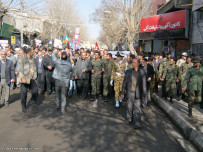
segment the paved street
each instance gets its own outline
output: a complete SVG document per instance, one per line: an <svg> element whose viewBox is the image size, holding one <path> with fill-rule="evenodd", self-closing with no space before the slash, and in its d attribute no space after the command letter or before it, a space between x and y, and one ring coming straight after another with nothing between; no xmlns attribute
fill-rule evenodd
<svg viewBox="0 0 203 152"><path fill-rule="evenodd" d="M40 96L39 100L41 104L38 110L35 110L30 107L27 113L23 114L21 111L19 92L16 90L12 92L10 101L12 102L9 107L2 107L0 110L0 118L1 122L0 127L0 151L8 151L2 148L21 148L26 147L37 148L38 151L43 152L120 152L142 152L140 151L149 152L179 152L183 151L172 135L171 132L176 129L164 114L156 107L152 105L150 109L144 111L142 119L144 121L142 130L136 130L127 124L125 112L125 104L118 111L113 107L113 103L105 103L99 98L97 108L93 108L93 103L88 100L82 101L75 97L69 100L69 104L65 115L62 115L55 110L54 95L48 96Z"/></svg>

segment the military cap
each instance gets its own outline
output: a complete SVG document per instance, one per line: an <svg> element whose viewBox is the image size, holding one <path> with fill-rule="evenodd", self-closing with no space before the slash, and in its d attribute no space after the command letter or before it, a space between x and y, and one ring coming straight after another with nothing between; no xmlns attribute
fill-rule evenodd
<svg viewBox="0 0 203 152"><path fill-rule="evenodd" d="M201 57L198 56L194 58L192 62L195 63L200 63L201 61Z"/></svg>
<svg viewBox="0 0 203 152"><path fill-rule="evenodd" d="M186 56L187 58L187 54L188 53L184 52L183 51L182 56Z"/></svg>
<svg viewBox="0 0 203 152"><path fill-rule="evenodd" d="M114 56L120 57L124 57L121 53L117 52L118 53Z"/></svg>

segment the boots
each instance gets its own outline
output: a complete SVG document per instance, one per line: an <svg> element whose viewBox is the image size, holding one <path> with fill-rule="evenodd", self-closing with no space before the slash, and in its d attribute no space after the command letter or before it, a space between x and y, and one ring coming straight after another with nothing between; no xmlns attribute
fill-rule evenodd
<svg viewBox="0 0 203 152"><path fill-rule="evenodd" d="M119 98L119 103L122 104L122 99L120 95Z"/></svg>
<svg viewBox="0 0 203 152"><path fill-rule="evenodd" d="M179 95L177 99L179 102L182 98L181 94L180 97Z"/></svg>
<svg viewBox="0 0 203 152"><path fill-rule="evenodd" d="M120 104L119 106L119 102L120 101L116 100L116 103L115 107L118 108L119 108Z"/></svg>
<svg viewBox="0 0 203 152"><path fill-rule="evenodd" d="M104 102L107 102L108 101L107 96L104 96Z"/></svg>
<svg viewBox="0 0 203 152"><path fill-rule="evenodd" d="M189 111L188 116L191 118L193 118L192 112L192 108L189 108Z"/></svg>
<svg viewBox="0 0 203 152"><path fill-rule="evenodd" d="M93 95L92 94L91 101L95 101L96 97L97 96Z"/></svg>
<svg viewBox="0 0 203 152"><path fill-rule="evenodd" d="M170 97L170 98L170 103L174 104L173 103L172 97Z"/></svg>

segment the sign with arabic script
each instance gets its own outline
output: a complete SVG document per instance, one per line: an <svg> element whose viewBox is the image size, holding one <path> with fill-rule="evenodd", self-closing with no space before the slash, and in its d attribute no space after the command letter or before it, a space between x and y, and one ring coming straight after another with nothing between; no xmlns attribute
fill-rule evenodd
<svg viewBox="0 0 203 152"><path fill-rule="evenodd" d="M182 10L184 11L179 11L165 14L153 16L146 18L142 18L141 21L140 32L142 33L147 32L151 32L167 30L180 29L185 28L186 24L186 10Z"/></svg>

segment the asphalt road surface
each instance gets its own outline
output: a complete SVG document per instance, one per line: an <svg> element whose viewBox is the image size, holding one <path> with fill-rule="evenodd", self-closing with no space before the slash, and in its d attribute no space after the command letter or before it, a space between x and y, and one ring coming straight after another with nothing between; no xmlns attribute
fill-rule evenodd
<svg viewBox="0 0 203 152"><path fill-rule="evenodd" d="M126 116L126 107L124 103L120 109L115 109L113 102L104 103L100 97L95 109L95 104L87 100L81 100L76 96L68 100L68 104L66 114L63 115L55 110L55 95L40 95L39 100L40 105L38 111L30 107L25 115L21 112L20 95L18 90L12 91L10 100L11 104L7 107L0 107L0 151L27 151L52 152L182 152L183 150L180 145L176 142L175 138L171 135L171 131L177 130L164 114L156 106L152 105L149 109L145 109L142 116L143 128L139 130L135 130L132 126L127 123Z"/></svg>

